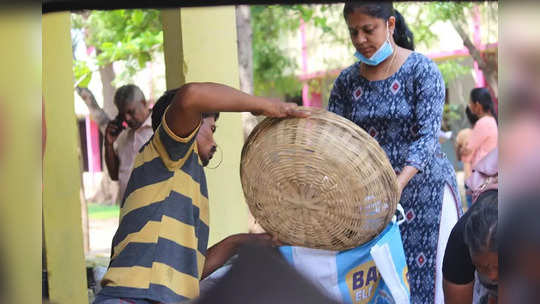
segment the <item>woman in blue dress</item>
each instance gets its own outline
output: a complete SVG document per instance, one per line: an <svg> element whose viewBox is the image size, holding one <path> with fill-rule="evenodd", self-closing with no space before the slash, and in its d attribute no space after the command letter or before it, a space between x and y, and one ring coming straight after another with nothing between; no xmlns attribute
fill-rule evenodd
<svg viewBox="0 0 540 304"><path fill-rule="evenodd" d="M413 37L401 15L394 10L391 2L363 3L348 2L344 8L344 17L348 27L352 43L357 51L355 55L359 61L342 71L334 83L329 102L329 110L354 122L375 138L386 153L398 177L398 184L401 195L400 203L405 211L406 221L400 226L408 267L408 275L411 292L411 303L426 304L444 302L442 288L442 260L449 234L461 213L461 204L458 196L454 169L439 145L438 134L440 129L445 98L445 85L441 74L437 67L430 59L414 51Z"/></svg>

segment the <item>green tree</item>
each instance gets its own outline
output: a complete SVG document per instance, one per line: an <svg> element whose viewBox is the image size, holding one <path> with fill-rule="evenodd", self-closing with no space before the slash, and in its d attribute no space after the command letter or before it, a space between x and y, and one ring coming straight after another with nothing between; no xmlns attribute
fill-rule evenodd
<svg viewBox="0 0 540 304"><path fill-rule="evenodd" d="M487 82L497 97L498 94L498 71L497 56L486 56L480 52L477 45L473 44L472 33L468 30L476 9L483 16L487 17L485 21L495 26L491 27L484 27L484 30L496 30L498 21L498 5L496 2L488 1L482 3L444 1L446 2L395 3L395 6L406 18L411 29L415 36L415 42L429 47L435 41L442 38L435 35L432 30L434 24L438 22L450 22L461 38L465 46L482 71ZM438 65L446 80L450 81L461 74L465 73L467 70L461 66L460 61L449 61L444 66Z"/></svg>
<svg viewBox="0 0 540 304"><path fill-rule="evenodd" d="M254 94L297 95L300 91L302 86L294 73L297 66L295 59L288 53L286 36L299 30L301 19L307 24L320 28L329 37L336 40L340 39L328 24L326 14L334 12L336 5L271 5L267 6L259 5L251 6L252 45L253 53L253 70Z"/></svg>
<svg viewBox="0 0 540 304"><path fill-rule="evenodd" d="M87 62L76 59L74 63L74 74L79 87L79 93L91 110L96 106L95 99L92 93L87 90L80 90L86 87L94 72L100 72L103 88L104 109L110 118L115 111L112 101L116 83L120 81L129 81L136 72L141 69L158 54L162 52L163 38L160 10L145 10L135 9L131 10L121 9L122 10L98 11L83 11L72 15L72 28L83 32L86 46L96 48L92 60L98 65L98 71L91 71ZM113 62L123 62L125 70L117 76L113 67ZM101 109L93 109L95 113Z"/></svg>
<svg viewBox="0 0 540 304"><path fill-rule="evenodd" d="M73 68L77 86L76 91L86 104L89 110L91 118L99 125L100 131L104 132L106 125L116 114L117 110L113 103L113 99L116 83L129 81L136 72L146 66L147 62L151 60L162 51L163 40L161 19L159 10L136 10L88 11L83 11L72 14L72 27L74 32L78 31L83 33L83 39L86 46L96 48L90 59L94 64L75 58ZM108 174L105 174L100 186L99 196L94 198L103 201L115 202L116 191ZM103 109L98 105L93 93L87 87L90 79L96 72L99 73L102 85ZM113 62L121 62L125 68L118 76L115 72ZM97 66L97 71L92 70L90 66ZM72 43L77 44L78 40Z"/></svg>
<svg viewBox="0 0 540 304"><path fill-rule="evenodd" d="M301 87L294 74L296 67L295 61L287 55L287 51L283 46L284 42L283 38L288 32L292 31L298 27L293 20L295 18L285 6L274 5L270 6L251 6L251 13L252 37L253 63L253 85L255 94L268 94L273 91L284 95L296 90Z"/></svg>
<svg viewBox="0 0 540 304"><path fill-rule="evenodd" d="M120 9L122 10L100 11L93 11L80 14L73 14L73 28L85 31L85 44L96 48L96 55L95 59L98 66L104 66L113 62L121 61L125 62L126 69L125 74L119 76L120 79L125 79L134 75L138 69L144 68L147 62L152 60L153 56L158 52L162 52L163 38L161 19L161 13L157 10L144 10L136 9L130 10Z"/></svg>
<svg viewBox="0 0 540 304"><path fill-rule="evenodd" d="M251 13L251 20L253 32L253 62L255 94L263 94L272 91L285 95L297 92L300 85L293 73L297 67L296 62L287 52L284 36L298 30L301 17L306 23L321 28L327 37L334 43L341 45L350 45L347 31L338 31L344 24L329 24L329 20L341 20L342 4L326 4L324 5L252 6ZM395 7L403 14L415 36L416 45L424 45L429 48L434 42L444 37L439 37L431 30L436 22L450 22L463 40L471 55L484 73L486 80L497 95L497 58L484 56L472 42L471 35L467 30L469 24L473 17L474 5L478 6L480 12L496 29L497 21L497 3L489 2L480 3L462 2L435 2L399 3L395 2ZM470 72L471 68L463 64L461 60L448 60L438 64L446 83L450 82L461 75Z"/></svg>

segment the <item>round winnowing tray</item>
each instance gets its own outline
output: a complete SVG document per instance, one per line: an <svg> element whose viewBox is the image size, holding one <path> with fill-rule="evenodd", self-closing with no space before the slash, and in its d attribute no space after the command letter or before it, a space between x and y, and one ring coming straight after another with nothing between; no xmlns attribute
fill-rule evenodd
<svg viewBox="0 0 540 304"><path fill-rule="evenodd" d="M243 189L249 209L259 224L269 233L277 234L282 242L292 245L332 250L343 250L355 247L368 242L380 233L388 224L395 212L398 200L398 190L396 176L384 151L372 137L351 121L323 109L303 108L312 114L307 118L267 118L257 125L248 138L242 150L240 174Z"/></svg>

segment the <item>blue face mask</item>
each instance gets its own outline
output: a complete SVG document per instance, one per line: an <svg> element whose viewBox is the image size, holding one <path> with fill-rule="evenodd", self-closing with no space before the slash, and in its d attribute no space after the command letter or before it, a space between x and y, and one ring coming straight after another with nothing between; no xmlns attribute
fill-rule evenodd
<svg viewBox="0 0 540 304"><path fill-rule="evenodd" d="M390 43L389 39L388 22L387 24L387 38L386 40L376 52L369 58L367 58L360 53L361 52L356 51L354 55L358 60L368 65L374 66L378 65L383 61L389 57L393 52L393 49L391 44Z"/></svg>

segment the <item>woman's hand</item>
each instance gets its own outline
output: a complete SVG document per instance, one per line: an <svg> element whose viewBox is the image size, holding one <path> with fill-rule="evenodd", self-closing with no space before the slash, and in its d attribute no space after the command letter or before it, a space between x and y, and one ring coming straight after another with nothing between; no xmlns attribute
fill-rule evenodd
<svg viewBox="0 0 540 304"><path fill-rule="evenodd" d="M397 181L398 187L398 197L400 200L401 196L401 195L405 186L407 185L402 183L404 182L401 182L399 178L398 179L398 183Z"/></svg>
<svg viewBox="0 0 540 304"><path fill-rule="evenodd" d="M405 188L410 180L418 173L418 169L412 166L405 166L402 171L401 171L397 177L398 191L399 198L400 198L404 188Z"/></svg>

